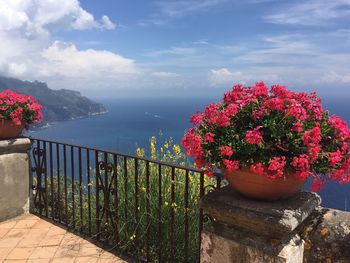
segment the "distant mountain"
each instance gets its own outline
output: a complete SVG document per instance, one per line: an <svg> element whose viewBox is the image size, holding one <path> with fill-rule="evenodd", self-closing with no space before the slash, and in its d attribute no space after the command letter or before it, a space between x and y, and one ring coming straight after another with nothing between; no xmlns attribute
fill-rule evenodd
<svg viewBox="0 0 350 263"><path fill-rule="evenodd" d="M49 89L46 83L37 81L29 82L31 81L23 81L18 79L5 77L0 77L0 91L8 89L14 90L14 91L35 97L39 103L43 105L43 121L37 126L41 127L53 122L85 117L92 115L101 114L106 112L105 108L102 104L94 102L86 97L82 96L80 92L66 89L55 90Z"/></svg>

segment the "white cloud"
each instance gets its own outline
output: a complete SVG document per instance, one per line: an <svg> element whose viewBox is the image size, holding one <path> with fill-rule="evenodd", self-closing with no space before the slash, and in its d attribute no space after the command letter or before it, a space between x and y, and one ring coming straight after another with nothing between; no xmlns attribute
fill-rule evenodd
<svg viewBox="0 0 350 263"><path fill-rule="evenodd" d="M108 51L91 49L83 50L78 50L74 44L56 41L45 49L39 50L29 56L26 54L22 54L16 59L10 59L6 67L2 67L3 71L6 75L28 79L38 79L49 82L52 87L59 88L67 87L67 83L75 83L74 88L81 90L87 90L97 88L103 89L113 83L117 87L116 83L121 85L140 74L133 60Z"/></svg>
<svg viewBox="0 0 350 263"><path fill-rule="evenodd" d="M269 22L279 24L302 25L307 25L311 26L320 25L326 25L333 22L336 23L336 19L349 17L350 13L350 0L306 0L308 1L297 2L290 5L273 14L265 16L265 20Z"/></svg>
<svg viewBox="0 0 350 263"><path fill-rule="evenodd" d="M226 68L223 68L219 69L214 69L210 70L209 79L210 77L210 82L212 86L225 86L230 85L233 83L240 83L244 84L248 81L251 80L251 76L247 75L244 75L242 72L238 71L230 71L230 70Z"/></svg>
<svg viewBox="0 0 350 263"><path fill-rule="evenodd" d="M191 55L195 53L196 53L196 49L192 47L171 47L171 48L159 50L154 50L146 52L144 55L150 57L156 57L166 55L180 56L187 55Z"/></svg>
<svg viewBox="0 0 350 263"><path fill-rule="evenodd" d="M147 19L141 20L138 24L142 26L146 26L150 24L161 25L165 24L171 20L174 19L190 15L194 13L201 12L208 10L213 7L221 5L221 4L229 2L229 0L181 0L175 1L169 0L171 1L160 1L156 2L156 7L157 11L151 14Z"/></svg>
<svg viewBox="0 0 350 263"><path fill-rule="evenodd" d="M229 87L235 84L240 83L245 85L252 84L257 81L263 80L267 82L275 82L280 79L277 74L269 73L264 72L264 73L259 72L255 70L252 71L255 73L247 72L250 70L244 70L244 72L240 71L233 71L226 68L222 68L218 69L214 69L210 70L209 77L210 82L211 86L218 87Z"/></svg>
<svg viewBox="0 0 350 263"><path fill-rule="evenodd" d="M181 17L189 13L197 12L198 11L205 10L214 6L216 6L229 1L227 0L197 0L183 1L179 0L181 1L166 1L158 2L158 5L160 9L160 11L163 15L171 17Z"/></svg>
<svg viewBox="0 0 350 263"><path fill-rule="evenodd" d="M153 72L152 75L157 77L164 78L170 78L179 77L180 75L176 73L172 72Z"/></svg>
<svg viewBox="0 0 350 263"><path fill-rule="evenodd" d="M114 30L116 28L116 24L113 23L108 16L104 15L101 20L102 20L102 24L101 28L109 30Z"/></svg>
<svg viewBox="0 0 350 263"><path fill-rule="evenodd" d="M47 33L52 30L67 30L71 29L78 30L84 30L97 28L108 29L114 29L115 26L106 15L101 18L101 22L96 20L93 15L82 8L78 0L62 0L58 1L48 0L38 0L34 1L30 0L0 0L0 30L4 31L21 30L27 37L31 37L39 35L45 32Z"/></svg>
<svg viewBox="0 0 350 263"><path fill-rule="evenodd" d="M80 50L73 44L55 40L55 31L96 29L107 30L115 29L116 25L105 15L100 20L96 20L93 15L82 8L78 0L62 0L58 1L46 0L14 0L8 1L0 0L0 74L31 80L37 79L48 82L50 87L61 88L70 88L82 90L112 88L118 88L139 75L139 70L133 60L109 51L93 49Z"/></svg>
<svg viewBox="0 0 350 263"><path fill-rule="evenodd" d="M327 83L337 83L350 84L350 72L341 74L333 71L328 73L327 73L323 75L322 80L323 81Z"/></svg>
<svg viewBox="0 0 350 263"><path fill-rule="evenodd" d="M63 43L56 41L49 47L42 52L42 56L48 64L47 67L52 68L51 72L55 75L62 75L68 77L78 77L84 75L96 78L102 74L112 74L115 76L119 74L137 74L137 70L134 64L134 61L108 51L91 49L80 51L72 44Z"/></svg>

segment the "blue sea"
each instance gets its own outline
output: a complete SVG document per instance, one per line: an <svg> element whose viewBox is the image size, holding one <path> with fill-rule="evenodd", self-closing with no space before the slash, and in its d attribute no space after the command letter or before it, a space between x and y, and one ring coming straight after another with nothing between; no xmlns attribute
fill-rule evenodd
<svg viewBox="0 0 350 263"><path fill-rule="evenodd" d="M94 147L127 153L134 153L136 146L149 148L149 140L151 136L157 136L160 142L167 138L172 137L178 144L186 130L191 126L189 122L190 116L198 110L203 110L206 104L218 101L218 98L122 98L110 100L101 100L107 109L108 113L75 120L54 123L50 127L39 130L27 132L27 135L37 138L56 140L62 142ZM324 189L319 192L322 198L323 206L350 211L350 184L344 185L330 182L325 185ZM323 102L324 108L329 110L333 114L337 114L350 123L349 99L345 98L323 98Z"/></svg>

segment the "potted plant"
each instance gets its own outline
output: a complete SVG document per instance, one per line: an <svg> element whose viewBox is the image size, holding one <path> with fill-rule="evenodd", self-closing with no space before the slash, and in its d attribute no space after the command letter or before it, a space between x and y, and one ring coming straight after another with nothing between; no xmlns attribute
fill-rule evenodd
<svg viewBox="0 0 350 263"><path fill-rule="evenodd" d="M231 186L248 197L267 200L276 200L290 196L299 191L308 177L313 179L311 190L319 190L327 180L335 180L342 184L350 181L350 160L349 153L350 131L346 123L337 116L331 116L322 108L320 100L315 93L295 93L280 85L271 86L270 92L262 81L251 87L245 87L240 84L233 86L232 90L224 94L223 102L207 105L204 112L198 112L191 117L194 127L188 130L182 141L188 155L194 158L196 166L205 170L208 176L212 176L214 169L219 168Z"/></svg>
<svg viewBox="0 0 350 263"><path fill-rule="evenodd" d="M0 139L6 139L18 137L21 133L24 128L28 128L28 125L39 121L42 119L42 114L41 112L42 106L36 102L36 100L31 96L26 96L26 95L17 93L11 90L5 90L0 93Z"/></svg>

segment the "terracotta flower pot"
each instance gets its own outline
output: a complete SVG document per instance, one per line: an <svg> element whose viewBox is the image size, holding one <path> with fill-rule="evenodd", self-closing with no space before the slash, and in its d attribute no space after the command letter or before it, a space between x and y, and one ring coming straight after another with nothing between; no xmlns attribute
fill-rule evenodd
<svg viewBox="0 0 350 263"><path fill-rule="evenodd" d="M231 187L235 189L236 191L249 198L261 200L274 201L286 198L291 196L300 191L306 180L302 181L297 179L291 174L286 174L286 178L278 178L274 180L270 180L264 176L258 175L249 171L249 170L244 169L233 172L223 171L225 177L229 183Z"/></svg>
<svg viewBox="0 0 350 263"><path fill-rule="evenodd" d="M18 137L21 133L25 126L23 122L21 125L17 125L13 123L11 122L13 121L4 120L0 120L0 139L10 139Z"/></svg>

